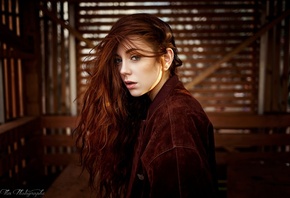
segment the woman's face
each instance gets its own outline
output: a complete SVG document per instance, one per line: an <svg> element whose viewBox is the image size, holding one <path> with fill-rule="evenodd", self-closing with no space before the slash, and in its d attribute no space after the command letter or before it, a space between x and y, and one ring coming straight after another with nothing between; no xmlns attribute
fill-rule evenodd
<svg viewBox="0 0 290 198"><path fill-rule="evenodd" d="M155 57L145 57L148 56L153 55L153 50L148 44L148 43L141 39L137 37L132 36L128 38L130 42L126 40L122 42L118 45L117 53L115 58L115 62L119 69L120 74L123 81L132 96L136 97L141 96L147 93L152 101L168 78L165 71L163 70L162 61Z"/></svg>

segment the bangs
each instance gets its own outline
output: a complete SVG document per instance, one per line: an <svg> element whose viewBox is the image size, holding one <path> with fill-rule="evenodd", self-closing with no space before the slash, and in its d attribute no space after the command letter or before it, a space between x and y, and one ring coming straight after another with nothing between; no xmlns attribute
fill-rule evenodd
<svg viewBox="0 0 290 198"><path fill-rule="evenodd" d="M126 53L134 55L138 55L144 57L159 57L166 53L166 48L165 50L159 49L155 49L156 47L149 42L145 41L147 40L142 37L144 36L137 35L133 35L131 36L127 36L127 38L123 39L123 41L118 44L121 45L126 49Z"/></svg>

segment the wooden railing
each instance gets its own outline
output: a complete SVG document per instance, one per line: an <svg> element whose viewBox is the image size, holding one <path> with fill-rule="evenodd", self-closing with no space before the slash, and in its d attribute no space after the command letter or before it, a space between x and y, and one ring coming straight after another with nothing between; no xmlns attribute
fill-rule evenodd
<svg viewBox="0 0 290 198"><path fill-rule="evenodd" d="M77 161L78 157L76 153L75 144L73 137L73 130L76 126L77 122L77 117L59 116L45 116L41 118L42 122L41 125L44 131L44 135L40 139L43 146L45 150L43 157L43 162L44 166L65 166L70 163Z"/></svg>
<svg viewBox="0 0 290 198"><path fill-rule="evenodd" d="M290 157L290 114L268 115L243 115L223 114L221 115L213 114L209 116L216 130L215 137L216 156L218 164L227 164L238 159L256 158L268 157L272 156L274 158L282 157L286 155Z"/></svg>
<svg viewBox="0 0 290 198"><path fill-rule="evenodd" d="M26 117L0 126L0 184L1 188L8 187L21 187L38 180L38 178L41 174L42 170L41 169L42 165L41 160L41 146L38 141L41 134L40 131L41 127L40 123L40 118L32 117Z"/></svg>
<svg viewBox="0 0 290 198"><path fill-rule="evenodd" d="M0 184L12 185L12 179L15 185L25 185L29 180L28 178L36 178L40 175L56 175L62 171L69 163L77 164L78 157L72 133L77 123L77 117L63 116L45 116L40 117L23 118L0 126ZM209 114L209 117L213 124L215 129L215 137L216 155L218 167L223 167L222 169L218 168L218 175L224 177L220 179L226 180L226 170L231 163L243 160L262 159L260 160L273 159L290 159L290 114L268 115L243 115Z"/></svg>

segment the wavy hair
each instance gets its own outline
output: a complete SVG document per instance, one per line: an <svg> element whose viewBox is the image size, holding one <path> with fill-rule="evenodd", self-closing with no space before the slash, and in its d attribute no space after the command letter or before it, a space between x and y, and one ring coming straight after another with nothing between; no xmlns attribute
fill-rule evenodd
<svg viewBox="0 0 290 198"><path fill-rule="evenodd" d="M76 145L80 152L80 162L83 168L89 172L89 185L98 192L98 196L103 197L122 197L126 194L126 189L130 176L134 147L139 129L140 121L145 118L150 101L148 96L144 95L140 97L132 97L122 81L118 68L115 64L114 60L118 46L122 41L130 36L137 36L149 43L156 57L159 57L166 52L166 48L171 48L174 52L174 59L170 68L170 74L175 76L177 67L183 64L178 57L173 34L169 25L155 16L148 14L134 14L125 16L118 20L112 27L108 34L95 48L96 53L92 69L88 71L89 77L87 87L82 98L82 108L80 114L80 119L74 134L76 135Z"/></svg>

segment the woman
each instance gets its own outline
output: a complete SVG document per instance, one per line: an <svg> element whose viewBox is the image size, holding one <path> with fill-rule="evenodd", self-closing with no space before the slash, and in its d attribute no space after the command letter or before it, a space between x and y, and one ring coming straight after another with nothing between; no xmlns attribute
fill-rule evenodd
<svg viewBox="0 0 290 198"><path fill-rule="evenodd" d="M215 189L215 162L213 132L213 127L199 103L195 100L178 79L176 72L177 67L182 65L182 61L178 57L172 30L167 24L153 15L145 14L136 14L123 17L114 24L109 33L96 48L96 57L88 86L83 98L83 105L77 130L77 144L81 151L80 159L83 166L90 174L89 184L96 189L99 197L210 197L214 197Z"/></svg>

